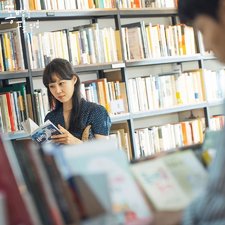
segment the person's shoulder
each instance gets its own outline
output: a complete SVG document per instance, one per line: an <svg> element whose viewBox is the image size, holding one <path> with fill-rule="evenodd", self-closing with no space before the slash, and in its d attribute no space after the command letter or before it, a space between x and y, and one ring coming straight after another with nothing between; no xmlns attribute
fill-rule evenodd
<svg viewBox="0 0 225 225"><path fill-rule="evenodd" d="M47 113L45 117L45 122L47 120L51 120L57 116L59 112L59 109L55 109Z"/></svg>

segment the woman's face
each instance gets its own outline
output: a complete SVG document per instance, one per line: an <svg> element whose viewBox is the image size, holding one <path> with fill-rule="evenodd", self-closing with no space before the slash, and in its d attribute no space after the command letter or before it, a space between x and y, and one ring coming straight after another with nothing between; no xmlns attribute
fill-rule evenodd
<svg viewBox="0 0 225 225"><path fill-rule="evenodd" d="M62 80L59 75L56 74L52 74L52 78L53 82L48 85L51 93L56 99L62 103L66 103L71 102L74 91L74 87L77 80L75 76L70 80Z"/></svg>

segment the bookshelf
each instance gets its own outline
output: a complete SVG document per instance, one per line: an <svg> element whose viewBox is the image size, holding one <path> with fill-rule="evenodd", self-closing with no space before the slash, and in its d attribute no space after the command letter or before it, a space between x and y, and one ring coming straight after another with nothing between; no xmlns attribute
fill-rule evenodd
<svg viewBox="0 0 225 225"><path fill-rule="evenodd" d="M23 10L1 11L0 18L1 22L10 21L5 18L11 18L21 24L20 32L24 61L24 70L20 71L8 71L0 72L0 80L3 87L14 80L23 79L26 83L27 93L32 95L32 106L34 114L34 118L37 122L37 114L35 108L35 102L32 93L34 93L35 85L33 80L41 78L43 69L39 68L32 69L32 64L30 58L31 51L29 45L29 39L27 34L31 29L30 25L34 25L38 23L39 28L33 27L33 33L39 33L64 30L67 42L68 60L73 61L71 45L69 38L69 33L76 23L80 26L97 23L101 29L112 26L114 30L119 30L119 36L122 41L122 26L130 21L131 24L137 20L144 20L153 19L153 25L158 20L167 20L167 25L174 25L179 23L177 20L177 13L176 9L154 9L146 8L126 9L113 8L111 9L90 9L58 10ZM122 42L120 52L123 58L116 61L75 65L76 71L81 78L85 76L85 74L90 73L95 74L95 79L100 79L105 77L108 72L110 72L119 71L121 82L124 82L126 86L126 93L128 93L128 80L137 77L146 77L150 72L141 72L145 70L153 71L153 75L157 75L162 73L167 74L174 72L180 73L174 69L178 65L183 70L192 69L209 69L208 62L215 61L215 57L210 55L205 55L202 46L201 41L195 33L197 53L191 55L171 56L156 58L149 58L125 60L125 50ZM146 126L163 125L159 124L157 120L161 120L166 123L175 122L179 122L183 112L187 113L200 111L200 113L205 119L206 128L209 124L210 117L221 113L220 107L222 100L217 100L208 103L207 98L198 103L193 103L182 105L176 105L171 107L147 110L136 112L131 111L131 104L133 100L127 95L128 107L128 111L124 113L111 116L113 124L123 123L127 123L129 130L130 143L132 150L133 157L135 157L135 152L137 152L135 140L135 130L141 128L146 128ZM20 133L10 133L10 139L17 139L24 136ZM222 68L221 64L212 69ZM141 122L142 125L139 125L139 120L147 122ZM177 118L171 121L170 118ZM50 27L52 23L54 28ZM27 28L24 34L24 28ZM160 118L167 118L166 120ZM142 71L135 74L138 71Z"/></svg>

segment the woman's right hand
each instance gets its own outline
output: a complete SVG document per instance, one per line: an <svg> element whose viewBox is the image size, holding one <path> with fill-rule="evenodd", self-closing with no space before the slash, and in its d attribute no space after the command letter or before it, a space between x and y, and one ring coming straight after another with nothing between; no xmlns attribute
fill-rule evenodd
<svg viewBox="0 0 225 225"><path fill-rule="evenodd" d="M56 143L65 144L79 144L83 143L82 141L71 134L70 132L60 125L58 125L58 127L62 134L54 135L51 136L52 141Z"/></svg>

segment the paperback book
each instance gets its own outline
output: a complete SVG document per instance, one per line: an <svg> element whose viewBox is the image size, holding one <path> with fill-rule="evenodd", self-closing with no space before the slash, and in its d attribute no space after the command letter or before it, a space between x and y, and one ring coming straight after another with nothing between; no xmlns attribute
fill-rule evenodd
<svg viewBox="0 0 225 225"><path fill-rule="evenodd" d="M23 122L22 123L23 128L26 133L30 134L31 138L40 145L46 143L51 142L51 136L54 135L61 134L60 130L49 120L48 120L43 124L40 126L37 125L34 121L29 118Z"/></svg>

